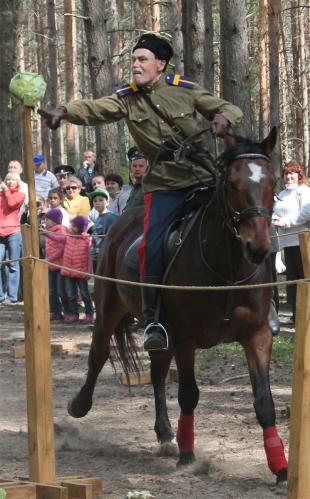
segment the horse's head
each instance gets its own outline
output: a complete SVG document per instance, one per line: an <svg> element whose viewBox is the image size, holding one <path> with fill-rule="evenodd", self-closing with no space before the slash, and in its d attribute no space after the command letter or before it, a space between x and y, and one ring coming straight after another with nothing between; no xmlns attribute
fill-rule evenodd
<svg viewBox="0 0 310 499"><path fill-rule="evenodd" d="M247 140L230 135L226 135L225 140L226 149L221 158L220 167L220 188L221 202L224 212L225 223L236 236L241 239L243 251L246 258L253 263L260 264L268 253L270 244L269 227L273 206L274 190L276 179L271 166L269 155L273 149L276 141L276 128L273 128L266 139L261 144L255 144Z"/></svg>

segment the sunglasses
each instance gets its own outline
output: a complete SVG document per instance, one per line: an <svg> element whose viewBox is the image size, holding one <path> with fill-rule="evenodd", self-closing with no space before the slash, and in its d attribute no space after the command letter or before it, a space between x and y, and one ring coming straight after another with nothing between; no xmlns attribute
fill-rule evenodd
<svg viewBox="0 0 310 499"><path fill-rule="evenodd" d="M52 200L56 200L61 199L57 196L53 196L55 197L50 197L47 199Z"/></svg>
<svg viewBox="0 0 310 499"><path fill-rule="evenodd" d="M66 189L66 191L72 190L76 190L79 188L76 186L67 186Z"/></svg>
<svg viewBox="0 0 310 499"><path fill-rule="evenodd" d="M60 179L64 179L68 177L68 174L66 173L62 174L56 174L56 177Z"/></svg>

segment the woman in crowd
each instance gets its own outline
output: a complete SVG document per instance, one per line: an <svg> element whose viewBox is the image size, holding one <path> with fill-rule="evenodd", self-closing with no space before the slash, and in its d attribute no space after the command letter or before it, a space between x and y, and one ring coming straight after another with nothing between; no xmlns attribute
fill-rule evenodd
<svg viewBox="0 0 310 499"><path fill-rule="evenodd" d="M74 176L69 176L66 187L66 195L64 199L63 205L69 214L71 220L76 216L85 216L87 217L90 211L90 205L88 197L82 196L80 194L82 185L81 180Z"/></svg>
<svg viewBox="0 0 310 499"><path fill-rule="evenodd" d="M25 198L24 193L20 192L20 176L15 173L8 173L3 182L0 183L0 262L4 259L7 251L9 260L13 260L21 257L21 245L22 247L20 220L20 209L24 202ZM16 261L8 264L9 270L8 277L7 298L5 299L2 282L1 273L0 274L0 303L12 304L18 302L18 292L20 276L20 263Z"/></svg>
<svg viewBox="0 0 310 499"><path fill-rule="evenodd" d="M285 165L283 176L285 185L285 189L280 192L274 207L273 220L273 224L278 230L280 248L284 248L284 252L287 280L293 280L304 278L303 268L300 251L298 233L308 230L308 223L310 220L310 189L303 170L296 160L292 160ZM296 285L292 285L287 287L287 301L291 305L292 311L291 323L295 324L296 306Z"/></svg>

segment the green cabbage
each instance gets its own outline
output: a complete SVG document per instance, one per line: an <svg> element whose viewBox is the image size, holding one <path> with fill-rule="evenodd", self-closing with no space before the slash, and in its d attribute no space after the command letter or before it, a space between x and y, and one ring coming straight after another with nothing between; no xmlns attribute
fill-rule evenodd
<svg viewBox="0 0 310 499"><path fill-rule="evenodd" d="M23 72L15 75L12 79L10 83L9 89L11 94L16 98L25 106L30 107L34 107L39 100L44 96L46 88L46 83L41 75L34 73L27 72Z"/></svg>

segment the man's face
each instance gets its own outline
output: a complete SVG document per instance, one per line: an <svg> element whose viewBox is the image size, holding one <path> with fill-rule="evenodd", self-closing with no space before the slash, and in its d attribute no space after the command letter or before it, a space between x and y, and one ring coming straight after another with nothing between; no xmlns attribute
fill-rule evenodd
<svg viewBox="0 0 310 499"><path fill-rule="evenodd" d="M133 81L137 86L141 86L152 85L158 80L160 75L164 69L165 65L165 61L156 58L152 51L145 49L140 49L136 49L132 55L132 69Z"/></svg>
<svg viewBox="0 0 310 499"><path fill-rule="evenodd" d="M58 181L59 185L62 188L60 189L65 189L65 188L67 184L68 177L68 173L60 173L55 175Z"/></svg>
<svg viewBox="0 0 310 499"><path fill-rule="evenodd" d="M131 178L135 181L140 181L144 175L146 171L148 163L146 159L143 158L132 161L130 169L131 173Z"/></svg>
<svg viewBox="0 0 310 499"><path fill-rule="evenodd" d="M107 180L106 183L106 189L110 195L111 196L115 195L116 193L120 191L120 187L118 183L115 181L111 180Z"/></svg>
<svg viewBox="0 0 310 499"><path fill-rule="evenodd" d="M84 153L84 163L87 163L88 166L93 165L95 161L95 158L93 153Z"/></svg>
<svg viewBox="0 0 310 499"><path fill-rule="evenodd" d="M100 194L93 199L93 205L96 210L100 213L102 213L106 210L108 202L106 198Z"/></svg>
<svg viewBox="0 0 310 499"><path fill-rule="evenodd" d="M21 175L22 171L23 171L22 166L18 161L10 161L10 162L8 166L8 173L16 173L20 175Z"/></svg>
<svg viewBox="0 0 310 499"><path fill-rule="evenodd" d="M45 169L45 163L43 162L41 163L36 163L34 164L35 170L38 173L42 173Z"/></svg>
<svg viewBox="0 0 310 499"><path fill-rule="evenodd" d="M100 188L104 189L106 188L104 178L105 177L99 176L95 177L94 177L91 182L93 190Z"/></svg>

